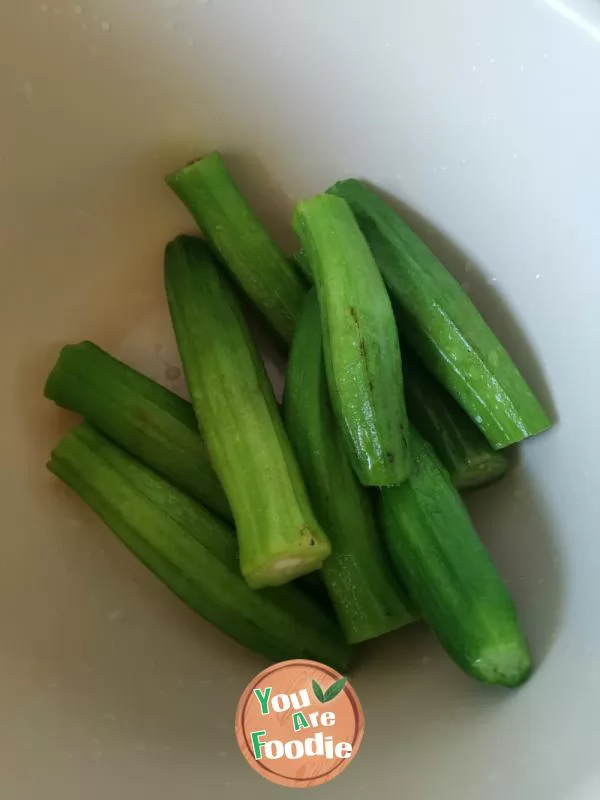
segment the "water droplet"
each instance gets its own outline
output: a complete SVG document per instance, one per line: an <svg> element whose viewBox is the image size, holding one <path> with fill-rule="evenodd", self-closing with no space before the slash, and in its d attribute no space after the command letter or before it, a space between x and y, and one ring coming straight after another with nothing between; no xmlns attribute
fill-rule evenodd
<svg viewBox="0 0 600 800"><path fill-rule="evenodd" d="M540 274L536 274L535 277L536 280L539 280L541 276Z"/></svg>
<svg viewBox="0 0 600 800"><path fill-rule="evenodd" d="M143 743L139 743L135 745L135 750L139 752L145 751L146 749L146 745Z"/></svg>
<svg viewBox="0 0 600 800"><path fill-rule="evenodd" d="M115 609L109 613L108 616L109 621L114 622L119 620L124 616L124 612L123 609Z"/></svg>
<svg viewBox="0 0 600 800"><path fill-rule="evenodd" d="M525 67L522 63L519 68L519 71L522 73L526 72L525 71Z"/></svg>
<svg viewBox="0 0 600 800"><path fill-rule="evenodd" d="M107 21L103 21L100 26L103 31L107 31L106 32L111 30L111 24Z"/></svg>
<svg viewBox="0 0 600 800"><path fill-rule="evenodd" d="M490 57L489 62L491 64L495 64L496 62L496 58L492 57Z"/></svg>
<svg viewBox="0 0 600 800"><path fill-rule="evenodd" d="M28 100L32 97L33 93L33 86L31 82L27 80L22 83L22 91Z"/></svg>
<svg viewBox="0 0 600 800"><path fill-rule="evenodd" d="M492 277L490 281L491 284L492 282L492 284L497 282L498 280L498 278L496 277Z"/></svg>
<svg viewBox="0 0 600 800"><path fill-rule="evenodd" d="M472 66L472 71L473 73L477 72L477 67L474 63Z"/></svg>
<svg viewBox="0 0 600 800"><path fill-rule="evenodd" d="M195 47L196 43L195 39L191 38L187 40L188 47L193 48Z"/></svg>
<svg viewBox="0 0 600 800"><path fill-rule="evenodd" d="M56 6L53 10L53 13L56 15L61 15L62 11L61 8L57 7Z"/></svg>
<svg viewBox="0 0 600 800"><path fill-rule="evenodd" d="M75 5L73 10L76 15L80 15L83 14L83 10L82 6L77 5L76 7Z"/></svg>
<svg viewBox="0 0 600 800"><path fill-rule="evenodd" d="M103 715L103 719L111 721L115 721L117 719L116 715L107 713Z"/></svg>
<svg viewBox="0 0 600 800"><path fill-rule="evenodd" d="M44 4L40 5L40 11L44 13L46 13L49 11L49 7L47 4Z"/></svg>
<svg viewBox="0 0 600 800"><path fill-rule="evenodd" d="M87 31L89 26L85 23L84 22L81 26L81 27L83 31Z"/></svg>
<svg viewBox="0 0 600 800"><path fill-rule="evenodd" d="M512 154L512 158L513 160L517 160L518 156L518 152L517 154L516 152Z"/></svg>

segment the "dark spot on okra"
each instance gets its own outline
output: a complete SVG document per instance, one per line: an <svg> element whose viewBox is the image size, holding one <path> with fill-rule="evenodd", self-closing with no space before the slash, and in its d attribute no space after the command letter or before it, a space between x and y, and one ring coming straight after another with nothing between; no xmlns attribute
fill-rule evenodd
<svg viewBox="0 0 600 800"><path fill-rule="evenodd" d="M307 539L308 546L312 546L316 545L316 541L313 536L312 532L309 526L305 525L302 529L301 533L301 537Z"/></svg>
<svg viewBox="0 0 600 800"><path fill-rule="evenodd" d="M387 453L386 451L386 458L388 462L389 463L393 463L394 459L394 455L393 453L388 451Z"/></svg>
<svg viewBox="0 0 600 800"><path fill-rule="evenodd" d="M152 414L142 407L138 406L134 406L133 410L133 414L135 418L143 424L152 423Z"/></svg>

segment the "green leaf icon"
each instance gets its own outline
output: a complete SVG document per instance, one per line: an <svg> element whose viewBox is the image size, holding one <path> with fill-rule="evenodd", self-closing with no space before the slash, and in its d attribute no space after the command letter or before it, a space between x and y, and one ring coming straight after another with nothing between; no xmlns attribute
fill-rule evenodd
<svg viewBox="0 0 600 800"><path fill-rule="evenodd" d="M321 703L325 702L323 691L317 681L313 679L312 682L312 686L313 692L315 696Z"/></svg>
<svg viewBox="0 0 600 800"><path fill-rule="evenodd" d="M324 698L322 702L326 703L334 699L340 694L347 682L347 678L344 677L334 682L324 693Z"/></svg>

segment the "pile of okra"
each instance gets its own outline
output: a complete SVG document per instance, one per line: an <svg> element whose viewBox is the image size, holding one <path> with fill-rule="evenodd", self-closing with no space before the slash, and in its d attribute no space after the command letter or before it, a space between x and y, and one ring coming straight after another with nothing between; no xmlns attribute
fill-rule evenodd
<svg viewBox="0 0 600 800"><path fill-rule="evenodd" d="M217 152L168 176L167 183L192 214L203 237L180 236L166 246L164 269L166 296L191 403L87 341L64 346L45 386L46 397L84 418L54 449L47 467L86 501L129 549L193 610L238 642L272 660L310 658L346 672L355 646L423 619L452 658L467 673L482 681L517 687L531 674L531 658L511 597L473 527L460 493L500 480L509 467L504 449L549 428L551 423L524 378L463 289L393 208L361 180L342 180L325 193L297 203L292 224L300 242L297 254L286 258L247 203ZM283 404L278 404L242 309L248 301L259 311L279 346L289 353Z"/></svg>

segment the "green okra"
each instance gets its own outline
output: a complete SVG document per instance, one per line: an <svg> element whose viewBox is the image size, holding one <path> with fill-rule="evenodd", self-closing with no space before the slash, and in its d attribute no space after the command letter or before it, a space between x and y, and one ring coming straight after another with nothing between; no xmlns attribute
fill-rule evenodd
<svg viewBox="0 0 600 800"><path fill-rule="evenodd" d="M285 343L290 342L306 291L305 283L264 228L234 182L220 154L215 152L167 176L167 183L184 203L196 221L204 235L211 243L235 280Z"/></svg>
<svg viewBox="0 0 600 800"><path fill-rule="evenodd" d="M295 587L287 586L258 592L250 589L240 573L236 541L231 530L207 510L114 444L85 422L65 437L54 450L48 468L74 490L105 522L125 545L172 591L209 622L240 643L274 661L302 658L324 661L340 671L348 667L350 652L337 625L319 606Z"/></svg>
<svg viewBox="0 0 600 800"><path fill-rule="evenodd" d="M284 429L277 404L262 361L251 338L235 297L219 270L210 252L199 238L179 237L167 247L165 258L165 281L170 310L185 375L199 426L214 468L224 489L234 516L238 538L242 574L253 588L279 585L320 568L331 552L330 542L315 519L297 462Z"/></svg>
<svg viewBox="0 0 600 800"><path fill-rule="evenodd" d="M328 394L322 351L322 332L317 298L313 290L308 297L292 343L283 404L285 425L298 458L317 517L331 538L333 549L332 555L325 562L321 573L330 598L348 642L355 643L374 638L412 622L415 618L405 591L391 569L378 529L371 497L355 476L336 425Z"/></svg>
<svg viewBox="0 0 600 800"><path fill-rule="evenodd" d="M407 419L403 388L400 346L392 306L378 268L349 206L344 200L328 195L321 195L298 204L294 218L294 226L310 261L321 310L325 364L331 400L354 469L362 484L370 486L396 485L405 480L410 472L410 458L407 437Z"/></svg>
<svg viewBox="0 0 600 800"><path fill-rule="evenodd" d="M400 333L412 346L429 370L450 392L477 425L495 449L500 449L546 430L552 425L549 418L516 366L460 285L412 230L386 202L360 181L352 179L338 182L328 191L349 203L380 269L395 307Z"/></svg>

